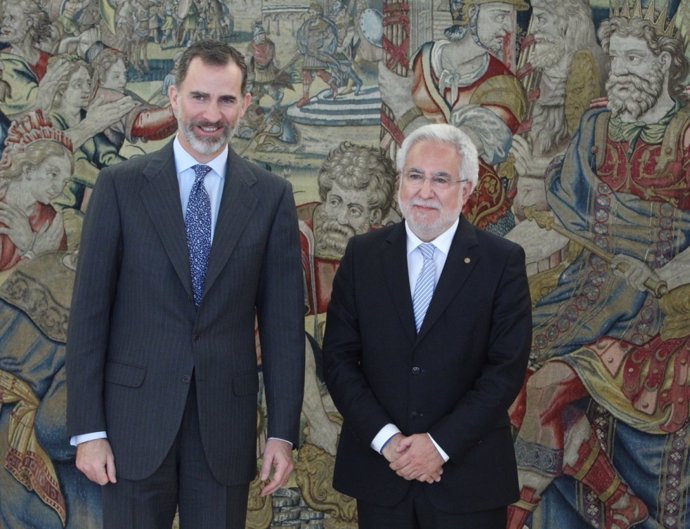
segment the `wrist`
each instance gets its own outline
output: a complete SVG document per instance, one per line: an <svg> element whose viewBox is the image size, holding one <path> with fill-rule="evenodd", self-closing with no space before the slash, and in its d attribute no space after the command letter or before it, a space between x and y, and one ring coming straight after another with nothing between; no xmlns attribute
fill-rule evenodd
<svg viewBox="0 0 690 529"><path fill-rule="evenodd" d="M385 449L390 443L398 434L399 433L395 433L395 434L389 437L383 444L380 451L381 455L383 455Z"/></svg>

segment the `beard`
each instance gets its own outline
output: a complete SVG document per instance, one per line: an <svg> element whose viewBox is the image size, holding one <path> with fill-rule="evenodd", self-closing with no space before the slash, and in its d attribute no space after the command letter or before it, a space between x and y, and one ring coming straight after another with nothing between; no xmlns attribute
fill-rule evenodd
<svg viewBox="0 0 690 529"><path fill-rule="evenodd" d="M566 55L566 47L564 39L559 39L549 36L535 34L536 43L532 52L529 56L529 61L535 68L544 69L555 65Z"/></svg>
<svg viewBox="0 0 690 529"><path fill-rule="evenodd" d="M614 117L628 118L632 120L636 120L654 106L662 93L664 77L658 61L649 75L649 79L630 72L623 75L610 74L609 78L606 83L606 87L608 95L608 107Z"/></svg>
<svg viewBox="0 0 690 529"><path fill-rule="evenodd" d="M456 25L452 25L454 26L449 27L444 30L444 35L446 39L452 42L457 42L463 39L468 30L467 27Z"/></svg>
<svg viewBox="0 0 690 529"><path fill-rule="evenodd" d="M195 120L187 121L182 112L178 112L178 123L181 132L192 148L203 155L211 155L221 150L228 144L235 133L238 125L233 126L224 120L216 122L211 122L204 120ZM223 131L220 137L214 138L199 136L195 131L195 127L220 127Z"/></svg>
<svg viewBox="0 0 690 529"><path fill-rule="evenodd" d="M339 259L343 257L348 241L355 235L359 233L350 225L344 225L330 218L325 211L323 207L320 206L315 209L313 216L313 225L316 255L323 257ZM368 224L365 230L359 232L363 233L370 230Z"/></svg>
<svg viewBox="0 0 690 529"><path fill-rule="evenodd" d="M534 154L541 156L548 154L556 147L561 147L570 137L565 119L564 105L557 105L541 106L537 103L534 108L533 117L533 125L528 135L533 147Z"/></svg>
<svg viewBox="0 0 690 529"><path fill-rule="evenodd" d="M399 206L404 218L415 235L421 239L427 241L432 240L449 228L457 219L460 215L462 206L456 210L444 210L440 202L437 199L425 200L418 198L414 198L404 203L398 195L398 200ZM420 206L428 208L432 208L439 212L436 219L432 221L424 218L425 214L415 213L414 206Z"/></svg>
<svg viewBox="0 0 690 529"><path fill-rule="evenodd" d="M489 41L487 42L480 40L477 35L476 39L479 45L483 47L491 53L501 60L504 60L504 47L505 37L500 35L496 35L487 40Z"/></svg>

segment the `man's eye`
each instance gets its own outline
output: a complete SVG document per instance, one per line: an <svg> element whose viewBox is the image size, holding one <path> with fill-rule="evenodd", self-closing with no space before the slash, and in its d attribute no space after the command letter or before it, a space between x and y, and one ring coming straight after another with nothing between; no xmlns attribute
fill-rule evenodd
<svg viewBox="0 0 690 529"><path fill-rule="evenodd" d="M423 175L416 173L410 173L409 172L408 177L409 180L417 182L423 180Z"/></svg>
<svg viewBox="0 0 690 529"><path fill-rule="evenodd" d="M437 176L432 178L432 181L435 185L444 186L448 185L449 181L448 178L444 177Z"/></svg>

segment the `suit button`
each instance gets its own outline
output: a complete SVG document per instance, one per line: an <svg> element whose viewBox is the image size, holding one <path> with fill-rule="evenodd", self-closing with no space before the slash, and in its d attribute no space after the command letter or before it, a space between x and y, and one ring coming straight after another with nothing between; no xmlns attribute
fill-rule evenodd
<svg viewBox="0 0 690 529"><path fill-rule="evenodd" d="M422 371L420 367L416 366L414 366L411 371L413 375L419 375Z"/></svg>
<svg viewBox="0 0 690 529"><path fill-rule="evenodd" d="M419 417L423 417L423 413L418 411L413 411L412 410L411 415L414 418Z"/></svg>
<svg viewBox="0 0 690 529"><path fill-rule="evenodd" d="M193 342L198 342L201 336L202 335L198 334L199 333L193 335Z"/></svg>
<svg viewBox="0 0 690 529"><path fill-rule="evenodd" d="M182 382L186 384L190 383L191 379L192 378L188 375L184 375L182 378Z"/></svg>

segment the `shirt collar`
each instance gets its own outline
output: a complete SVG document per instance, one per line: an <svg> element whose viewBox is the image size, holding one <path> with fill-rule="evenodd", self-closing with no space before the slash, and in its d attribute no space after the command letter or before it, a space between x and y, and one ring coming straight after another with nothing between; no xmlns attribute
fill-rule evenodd
<svg viewBox="0 0 690 529"><path fill-rule="evenodd" d="M193 156L184 149L179 141L179 138L176 136L173 143L173 147L176 169L179 174L199 163ZM226 146L220 154L208 162L202 165L207 165L223 179L225 175L229 148Z"/></svg>
<svg viewBox="0 0 690 529"><path fill-rule="evenodd" d="M436 238L430 242L440 251L447 255L448 255L452 242L459 225L459 218L445 231ZM418 238L413 232L405 220L405 227L407 235L407 253L408 255L413 251L421 244L425 242Z"/></svg>

